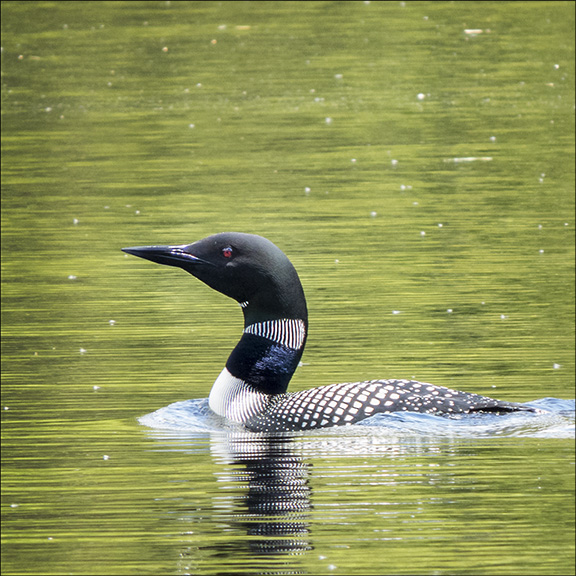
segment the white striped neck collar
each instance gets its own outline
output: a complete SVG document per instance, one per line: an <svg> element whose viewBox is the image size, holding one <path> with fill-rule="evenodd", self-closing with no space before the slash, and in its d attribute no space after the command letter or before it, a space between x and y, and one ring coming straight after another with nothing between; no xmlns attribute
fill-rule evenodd
<svg viewBox="0 0 576 576"><path fill-rule="evenodd" d="M250 334L270 340L293 350L299 350L303 347L306 336L306 323L300 319L279 319L254 323L244 328L244 334Z"/></svg>

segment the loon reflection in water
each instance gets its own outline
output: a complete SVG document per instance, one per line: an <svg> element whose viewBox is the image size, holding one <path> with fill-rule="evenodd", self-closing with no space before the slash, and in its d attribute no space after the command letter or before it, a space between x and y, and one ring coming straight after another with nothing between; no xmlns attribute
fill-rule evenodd
<svg viewBox="0 0 576 576"><path fill-rule="evenodd" d="M243 425L249 430L268 432L303 430L352 424L379 413L413 412L448 415L488 412L497 414L518 411L535 411L529 406L411 380L375 380L327 385L294 393L287 393L288 384L302 356L307 336L307 308L303 289L296 270L283 252L270 241L257 235L229 232L213 235L189 245L132 247L122 249L127 253L158 263L182 268L212 288L237 301L244 312L244 330L240 340L230 355L223 370L215 382L209 396L209 406L216 414Z"/></svg>

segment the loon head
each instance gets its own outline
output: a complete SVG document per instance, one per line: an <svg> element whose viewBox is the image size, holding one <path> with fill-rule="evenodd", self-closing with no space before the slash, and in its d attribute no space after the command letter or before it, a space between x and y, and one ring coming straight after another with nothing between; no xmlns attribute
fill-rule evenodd
<svg viewBox="0 0 576 576"><path fill-rule="evenodd" d="M226 232L213 235L188 245L130 247L121 249L125 252L158 263L181 268L216 290L240 303L244 311L246 325L262 321L284 318L307 321L307 312L304 294L297 272L285 254L269 240L258 235L234 232Z"/></svg>

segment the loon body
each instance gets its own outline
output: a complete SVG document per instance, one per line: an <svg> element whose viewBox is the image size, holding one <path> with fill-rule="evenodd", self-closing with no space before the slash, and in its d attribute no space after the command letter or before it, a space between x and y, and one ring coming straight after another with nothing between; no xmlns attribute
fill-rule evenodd
<svg viewBox="0 0 576 576"><path fill-rule="evenodd" d="M242 233L220 233L188 245L123 248L124 252L158 263L182 268L212 288L237 301L244 312L244 330L240 340L230 355L223 370L214 383L209 398L209 406L216 414L242 424L250 430L267 432L301 430L352 424L376 414L402 411L449 415L480 412L504 413L516 411L534 411L528 406L411 380L377 380L329 385L293 393L287 393L288 384L302 356L307 336L307 308L303 289L296 270L283 252L271 242L263 237Z"/></svg>

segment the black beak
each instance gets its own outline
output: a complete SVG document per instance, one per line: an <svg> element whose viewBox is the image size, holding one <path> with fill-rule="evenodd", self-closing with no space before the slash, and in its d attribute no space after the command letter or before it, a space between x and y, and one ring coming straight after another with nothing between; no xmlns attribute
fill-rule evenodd
<svg viewBox="0 0 576 576"><path fill-rule="evenodd" d="M166 265L178 267L186 269L189 265L206 264L211 264L211 263L187 252L188 245L183 245L179 246L150 246L122 248L122 251L154 262Z"/></svg>

